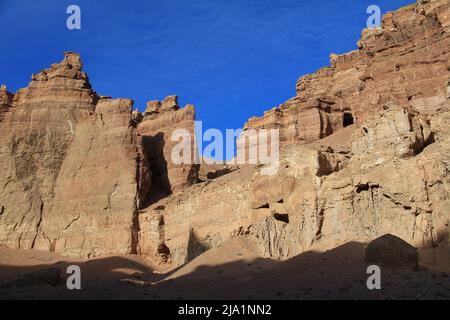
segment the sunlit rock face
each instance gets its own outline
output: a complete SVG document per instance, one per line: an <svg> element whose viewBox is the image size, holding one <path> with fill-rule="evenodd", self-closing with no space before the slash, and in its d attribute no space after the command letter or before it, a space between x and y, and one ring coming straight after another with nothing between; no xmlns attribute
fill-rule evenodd
<svg viewBox="0 0 450 320"><path fill-rule="evenodd" d="M357 50L343 55L331 55L331 65L299 79L296 88L296 96L259 117L250 118L244 130L276 128L280 130L281 162L277 175L264 177L259 168L245 166L224 176L190 187L183 194L161 200L140 214L142 249L150 259L181 264L212 247L218 246L231 236L255 237L260 256L285 259L312 248L327 249L352 240L368 242L385 234L393 234L421 249L446 246L450 215L448 166L450 162L448 121L450 116L448 85L450 74L450 35L448 27L449 2L437 1L423 1L384 15L382 29L364 30ZM426 263L436 261L433 253L426 253Z"/></svg>
<svg viewBox="0 0 450 320"><path fill-rule="evenodd" d="M184 189L197 182L199 166L194 163L196 158L195 129L195 111L194 106L188 105L183 108L179 108L177 96L168 96L162 102L158 101L152 101L148 102L143 118L137 127L137 132L141 136L151 164L155 189L163 194L170 194ZM181 130L191 138L189 145L188 151L190 155L185 163L178 164L173 158L172 153L176 145L180 143L181 139L174 135L177 130Z"/></svg>
<svg viewBox="0 0 450 320"><path fill-rule="evenodd" d="M131 125L132 101L127 99L112 99L99 97L92 89L87 76L82 70L82 64L78 54L66 53L62 61L32 76L29 86L15 93L13 100L7 99L7 108L3 108L4 94L2 89L2 113L0 144L0 203L2 207L0 218L0 243L15 248L34 248L59 252L75 257L93 257L110 253L131 253L137 250L134 242L136 230L135 222L137 195L140 184L137 168L141 155L136 132Z"/></svg>
<svg viewBox="0 0 450 320"><path fill-rule="evenodd" d="M450 2L442 0L422 1L385 15L381 29L364 29L357 50L343 55L331 55L331 65L299 79L296 86L296 96L261 116L250 119L243 129L280 129L280 166L274 175L263 175L261 165L200 165L194 163L173 163L172 152L178 141L171 138L178 128L194 136L195 111L193 106L179 107L176 96L150 101L143 112L132 111L132 100L102 97L93 91L77 54L67 52L63 61L35 75L28 87L12 94L3 86L0 94L0 244L15 248L35 248L58 252L73 257L96 257L114 253L139 253L155 265L178 266L233 237L250 237L255 240L258 256L276 259L286 259L310 249L328 249L349 241L369 242L386 234L398 237L419 249L419 262L434 264L437 260L436 252L448 250L450 216L450 88ZM195 161L196 147L192 143L189 152ZM439 263L450 265L450 261L440 258Z"/></svg>
<svg viewBox="0 0 450 320"><path fill-rule="evenodd" d="M361 124L370 113L380 111L386 103L391 102L404 107L411 107L423 113L432 113L441 104L446 103L449 77L449 10L447 1L429 1L408 6L387 14L383 18L382 29L364 29L357 50L341 55L330 54L330 66L323 68L312 74L303 76L297 81L296 96L275 108L265 112L263 116L251 118L245 128L280 128L282 141L289 143L304 143L319 139L338 131L354 122Z"/></svg>

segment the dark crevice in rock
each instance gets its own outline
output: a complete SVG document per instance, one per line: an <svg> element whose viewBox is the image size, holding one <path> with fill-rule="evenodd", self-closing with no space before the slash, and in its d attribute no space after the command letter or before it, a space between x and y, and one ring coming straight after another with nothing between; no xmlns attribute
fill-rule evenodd
<svg viewBox="0 0 450 320"><path fill-rule="evenodd" d="M431 132L428 138L421 143L416 143L416 144L412 146L414 156L416 156L423 152L427 147L435 142L435 134L432 132Z"/></svg>
<svg viewBox="0 0 450 320"><path fill-rule="evenodd" d="M270 208L270 205L267 203L262 204L261 206L254 208L257 209L266 209Z"/></svg>
<svg viewBox="0 0 450 320"><path fill-rule="evenodd" d="M225 168L216 171L207 173L207 179L211 179L212 180L222 176L231 172L232 170L229 168Z"/></svg>
<svg viewBox="0 0 450 320"><path fill-rule="evenodd" d="M363 192L364 191L368 191L373 189L377 189L381 187L378 185L371 185L367 183L364 184L358 184L356 187L356 192L359 193Z"/></svg>
<svg viewBox="0 0 450 320"><path fill-rule="evenodd" d="M162 243L158 245L157 253L160 259L161 263L167 263L170 259L170 255L171 253L169 248L166 244Z"/></svg>
<svg viewBox="0 0 450 320"><path fill-rule="evenodd" d="M35 245L35 242L38 236L41 229L41 226L43 217L44 203L41 198L40 200L39 198L40 202L39 213L39 218L38 222L36 226L36 232L32 242L31 247L33 249Z"/></svg>
<svg viewBox="0 0 450 320"><path fill-rule="evenodd" d="M130 254L141 254L141 250L139 240L140 225L139 220L139 211L136 205L135 206L131 223L131 243Z"/></svg>
<svg viewBox="0 0 450 320"><path fill-rule="evenodd" d="M210 246L203 241L200 240L193 229L191 228L189 232L188 246L187 251L186 262L188 262L210 249Z"/></svg>
<svg viewBox="0 0 450 320"><path fill-rule="evenodd" d="M394 197L387 193L382 193L383 196L388 199L393 203L398 206L403 207L403 209L407 210L409 211L413 209L412 206L405 204L404 204L399 201L395 199L394 198Z"/></svg>
<svg viewBox="0 0 450 320"><path fill-rule="evenodd" d="M66 230L71 227L71 225L80 219L80 214L78 214L78 216L71 220L66 227L63 228L63 230Z"/></svg>
<svg viewBox="0 0 450 320"><path fill-rule="evenodd" d="M171 261L171 253L170 249L165 243L165 222L164 217L163 215L159 215L158 225L159 239L160 241L158 245L156 254L157 256L158 263L165 264L170 263Z"/></svg>
<svg viewBox="0 0 450 320"><path fill-rule="evenodd" d="M324 209L322 208L320 208L318 212L317 219L317 230L315 235L313 239L312 240L311 245L322 237L322 230L324 219Z"/></svg>
<svg viewBox="0 0 450 320"><path fill-rule="evenodd" d="M273 216L277 221L280 221L288 224L289 222L289 216L288 214L274 213Z"/></svg>

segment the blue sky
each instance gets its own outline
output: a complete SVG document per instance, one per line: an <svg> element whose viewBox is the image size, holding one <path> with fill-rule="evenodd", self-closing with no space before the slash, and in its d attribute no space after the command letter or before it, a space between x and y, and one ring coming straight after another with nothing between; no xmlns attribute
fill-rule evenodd
<svg viewBox="0 0 450 320"><path fill-rule="evenodd" d="M366 8L373 3L379 5L384 13L413 2L413 0L204 0L129 0L88 0L73 1L59 0L0 0L0 83L5 83L11 92L27 85L31 75L62 59L64 51L75 51L80 53L94 89L100 94L134 99L136 107L143 111L147 100L161 99L170 94L178 94L182 105L192 102L196 107L198 120L203 120L203 128L240 128L249 117L260 114L295 95L295 83L298 77L329 64L329 53L343 53L354 49L367 20ZM66 28L66 9L71 4L80 5L82 29L71 31Z"/></svg>

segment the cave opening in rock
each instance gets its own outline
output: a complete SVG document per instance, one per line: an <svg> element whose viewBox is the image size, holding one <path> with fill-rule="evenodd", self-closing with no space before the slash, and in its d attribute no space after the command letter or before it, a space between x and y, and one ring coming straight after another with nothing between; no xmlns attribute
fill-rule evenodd
<svg viewBox="0 0 450 320"><path fill-rule="evenodd" d="M353 124L354 123L354 119L352 113L350 112L344 112L343 117L343 126L344 128L349 126Z"/></svg>
<svg viewBox="0 0 450 320"><path fill-rule="evenodd" d="M273 216L276 220L281 221L285 223L289 223L289 216L288 214L274 213Z"/></svg>

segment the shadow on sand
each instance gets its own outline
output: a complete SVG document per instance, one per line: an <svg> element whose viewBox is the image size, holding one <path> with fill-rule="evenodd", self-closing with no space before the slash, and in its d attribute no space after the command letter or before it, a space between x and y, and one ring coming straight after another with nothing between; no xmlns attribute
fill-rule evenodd
<svg viewBox="0 0 450 320"><path fill-rule="evenodd" d="M450 299L450 277L448 273L428 270L424 268L414 271L381 267L382 290L368 290L366 283L369 276L364 258L366 245L358 242L350 242L325 252L306 252L286 261L278 261L260 258L250 260L242 259L237 252L234 261L218 265L204 265L187 272L182 271L188 264L166 274L155 273L146 265L127 257L115 257L92 260L80 264L82 272L82 290L67 290L64 280L55 287L47 284L31 285L24 284L8 288L0 287L0 299L132 299ZM65 268L69 262L59 262L55 264L45 264L29 267L0 265L0 274L10 276L27 274L34 271L52 267ZM446 247L440 251L449 254L448 241ZM448 240L448 235L440 234Z"/></svg>

